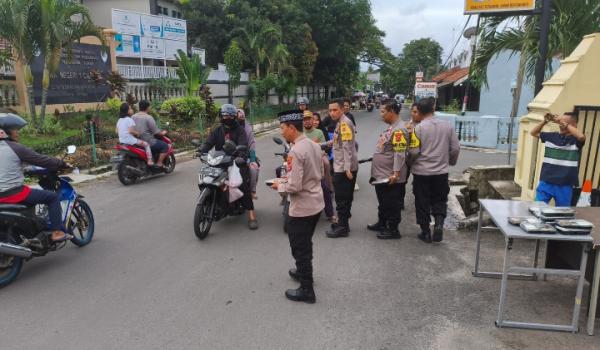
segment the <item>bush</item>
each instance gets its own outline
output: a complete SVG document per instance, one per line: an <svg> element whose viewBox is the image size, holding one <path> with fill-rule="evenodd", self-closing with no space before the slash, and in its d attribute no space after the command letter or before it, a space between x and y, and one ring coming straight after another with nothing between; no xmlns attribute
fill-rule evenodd
<svg viewBox="0 0 600 350"><path fill-rule="evenodd" d="M110 98L106 100L106 102L107 110L113 115L118 115L120 110L120 106L121 106L123 102L118 98L116 97L114 98Z"/></svg>
<svg viewBox="0 0 600 350"><path fill-rule="evenodd" d="M187 123L192 122L195 118L200 117L205 110L206 104L200 97L192 96L186 96L188 97L173 98L166 101L161 105L161 110L170 112L171 118L176 122Z"/></svg>
<svg viewBox="0 0 600 350"><path fill-rule="evenodd" d="M30 135L34 136L39 135L57 135L61 133L63 129L60 122L57 118L52 115L46 115L43 121L38 121L39 127L36 128L28 116L24 116L28 123L26 127L21 130L21 133L25 135Z"/></svg>

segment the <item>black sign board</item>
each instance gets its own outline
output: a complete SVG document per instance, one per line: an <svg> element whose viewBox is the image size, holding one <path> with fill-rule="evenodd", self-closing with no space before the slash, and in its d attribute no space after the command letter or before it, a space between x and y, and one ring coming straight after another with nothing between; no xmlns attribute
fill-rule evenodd
<svg viewBox="0 0 600 350"><path fill-rule="evenodd" d="M109 88L106 82L106 78L111 70L109 52L107 47L89 44L73 44L70 57L65 49L63 50L60 64L58 72L51 78L48 92L47 103L52 104L89 103L104 101L108 98ZM35 58L31 66L32 72L35 79L34 88L34 95L36 104L41 104L43 68L43 58L41 55ZM102 77L101 84L97 86L95 82L90 79L90 72L94 69L98 71Z"/></svg>

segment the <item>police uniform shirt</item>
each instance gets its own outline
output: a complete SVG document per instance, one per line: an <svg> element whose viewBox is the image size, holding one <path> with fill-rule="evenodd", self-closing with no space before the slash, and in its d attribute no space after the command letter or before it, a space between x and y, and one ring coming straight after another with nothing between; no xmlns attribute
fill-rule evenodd
<svg viewBox="0 0 600 350"><path fill-rule="evenodd" d="M291 163L290 171L287 178L287 183L281 183L278 187L278 192L288 193L290 201L289 215L293 217L306 217L318 214L324 209L324 199L321 184L321 180L324 175L321 149L319 145L310 140L305 136L301 134L295 141L288 155L288 164Z"/></svg>
<svg viewBox="0 0 600 350"><path fill-rule="evenodd" d="M460 150L460 145L453 126L446 121L433 117L428 117L418 124L415 128L409 143L409 153L411 168L411 173L423 176L449 174L449 165L456 165Z"/></svg>
<svg viewBox="0 0 600 350"><path fill-rule="evenodd" d="M353 172L358 170L358 161L356 148L355 131L355 127L351 120L344 115L343 115L337 124L333 137L333 149L334 165L333 163L334 172L340 173L348 171L352 171Z"/></svg>
<svg viewBox="0 0 600 350"><path fill-rule="evenodd" d="M406 164L406 153L408 149L409 137L408 131L402 128L402 122L400 119L391 125L380 135L372 161L371 172L371 177L376 180L388 178L395 172L401 172L398 181L402 183L406 182L408 172Z"/></svg>

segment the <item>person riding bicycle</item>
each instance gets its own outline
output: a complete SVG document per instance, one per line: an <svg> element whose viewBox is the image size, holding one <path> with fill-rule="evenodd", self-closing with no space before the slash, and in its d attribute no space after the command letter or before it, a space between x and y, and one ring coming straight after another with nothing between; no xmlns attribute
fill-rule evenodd
<svg viewBox="0 0 600 350"><path fill-rule="evenodd" d="M229 104L225 104L221 107L219 115L221 126L214 129L199 149L199 153L206 153L214 147L216 151L221 151L226 141L231 141L238 145L243 145L248 146L248 141L245 130L240 125L237 119L238 109L233 105ZM240 166L240 172L244 181L239 189L243 192L243 197L240 199L243 206L248 212L248 227L252 230L258 229L258 223L256 219L251 191L250 190L250 174L248 166ZM239 155L248 160L248 151L244 155Z"/></svg>
<svg viewBox="0 0 600 350"><path fill-rule="evenodd" d="M19 130L26 126L27 122L19 116L11 113L0 113L0 203L9 204L21 204L29 206L44 204L48 206L51 236L51 240L57 242L68 240L74 237L62 231L62 210L58 194L54 192L30 188L24 184L25 178L22 167L24 163L45 168L52 171L71 167L60 159L39 154L19 143Z"/></svg>

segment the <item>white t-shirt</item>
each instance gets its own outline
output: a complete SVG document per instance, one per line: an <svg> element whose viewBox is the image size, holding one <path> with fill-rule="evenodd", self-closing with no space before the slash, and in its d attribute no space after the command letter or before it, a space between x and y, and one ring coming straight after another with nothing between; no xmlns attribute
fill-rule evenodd
<svg viewBox="0 0 600 350"><path fill-rule="evenodd" d="M119 142L123 144L133 145L139 142L134 136L130 134L129 129L135 126L134 120L130 117L125 117L119 119L117 123L117 127L119 139Z"/></svg>

